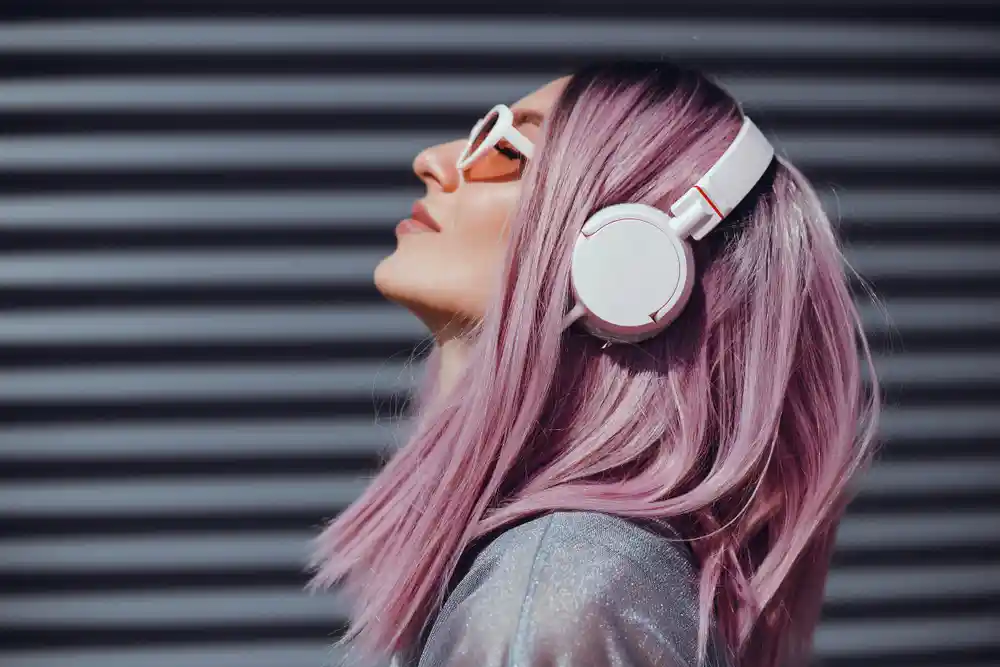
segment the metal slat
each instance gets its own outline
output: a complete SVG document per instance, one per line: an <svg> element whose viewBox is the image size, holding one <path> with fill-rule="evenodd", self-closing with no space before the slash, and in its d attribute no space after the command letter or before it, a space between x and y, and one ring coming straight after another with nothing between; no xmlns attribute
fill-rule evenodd
<svg viewBox="0 0 1000 667"><path fill-rule="evenodd" d="M267 532L259 534L207 535L152 537L104 537L92 540L73 538L32 538L5 547L0 555L0 576L58 574L79 577L137 572L168 571L174 573L209 571L237 572L241 571L280 570L300 573L305 581L305 565L311 553L312 534ZM1000 573L996 564L981 565L882 567L855 567L831 572L826 587L826 603L839 605L917 600L976 598L1000 594ZM294 589L288 596L296 596L300 589Z"/></svg>
<svg viewBox="0 0 1000 667"><path fill-rule="evenodd" d="M100 170L121 168L186 170L193 169L315 168L319 167L349 169L382 168L408 169L415 155L426 147L455 139L454 133L407 132L377 133L346 132L342 133L222 134L213 136L148 134L128 136L118 134L75 137L41 137L0 139L0 168L33 172L54 169Z"/></svg>
<svg viewBox="0 0 1000 667"><path fill-rule="evenodd" d="M360 193L336 191L304 191L261 194L248 191L216 191L211 193L61 194L0 196L0 212L7 230L90 230L94 229L131 230L190 228L207 229L239 229L280 228L291 225L340 230L381 228L387 231L408 213L413 201L425 194L421 188L387 188ZM824 205L830 217L847 225L876 225L887 229L921 227L932 233L934 228L960 230L966 225L979 226L1000 222L1000 193L950 188L870 188L830 189L820 187Z"/></svg>
<svg viewBox="0 0 1000 667"><path fill-rule="evenodd" d="M438 17L432 21L382 19L296 20L241 20L227 19L44 22L0 30L0 53L57 53L198 54L213 55L278 51L285 53L320 52L339 55L446 53L475 54L555 54L585 50L589 53L623 55L663 51L667 46L674 57L710 56L751 57L755 56L893 58L979 58L1000 55L996 30L965 26L944 31L932 27L879 25L830 21L790 21L774 26L746 20L675 20L656 22L614 19L597 22L592 20L537 18L529 22L495 17L484 20L460 20Z"/></svg>
<svg viewBox="0 0 1000 667"><path fill-rule="evenodd" d="M380 248L315 250L310 248L268 251L209 251L205 250L62 253L28 253L6 257L0 265L0 285L6 287L111 286L272 284L330 283L370 286L376 265L393 251L391 246ZM1000 247L972 243L933 247L910 243L887 245L855 245L846 249L846 257L854 269L870 280L917 277L924 279L941 278L1000 279Z"/></svg>
<svg viewBox="0 0 1000 667"><path fill-rule="evenodd" d="M31 538L5 547L0 558L0 576L54 574L71 574L77 577L147 571L193 572L200 571L252 571L281 569L303 573L311 548L312 535L297 533L265 533L258 535L235 534L229 536L176 534L165 537L105 537L89 540L77 538ZM854 568L832 571L826 589L827 603L839 604L944 598L973 598L1000 594L1000 573L994 565L877 567Z"/></svg>
<svg viewBox="0 0 1000 667"><path fill-rule="evenodd" d="M854 604L917 601L927 604L939 599L977 598L1000 595L1000 564L988 565L881 567L835 570L829 575L825 591L826 604Z"/></svg>
<svg viewBox="0 0 1000 667"><path fill-rule="evenodd" d="M381 423L377 419L300 418L277 420L228 420L150 421L139 424L113 422L92 424L9 426L4 428L0 449L0 462L37 461L184 459L231 457L235 459L278 453L286 456L349 455L379 451L395 440L405 423ZM983 456L990 456L994 451L992 442L1000 437L1000 412L988 406L956 406L928 408L888 405L882 412L880 435L894 449L931 454L946 453L950 443L972 440L983 441Z"/></svg>
<svg viewBox="0 0 1000 667"><path fill-rule="evenodd" d="M831 621L821 625L816 634L814 646L819 659L869 659L873 655L895 654L905 656L917 656L922 653L934 653L945 647L949 650L957 652L963 650L969 651L996 647L996 633L999 619L995 614L969 617L892 620L884 619L874 622L869 620L849 621Z"/></svg>
<svg viewBox="0 0 1000 667"><path fill-rule="evenodd" d="M187 572L196 571L259 571L263 569L280 569L303 572L311 553L311 544L314 534L297 531L269 531L228 533L220 531L214 534L174 532L166 534L130 536L61 537L25 538L3 544L0 550L0 576L32 576L69 572L84 577L102 574L127 574L132 572L155 571Z"/></svg>
<svg viewBox="0 0 1000 667"><path fill-rule="evenodd" d="M845 517L838 531L837 540L838 548L845 551L870 553L893 549L934 548L938 550L1000 544L1000 511L950 512L944 509L938 512L925 512L916 514L896 513L869 514Z"/></svg>
<svg viewBox="0 0 1000 667"><path fill-rule="evenodd" d="M343 621L346 611L343 601L334 595L309 595L300 589L286 586L245 590L236 588L187 591L156 591L40 594L28 595L0 595L0 622L13 629L43 625L57 633L62 627L134 629L155 626L206 626L254 624L291 625L302 623L328 623L332 626Z"/></svg>
<svg viewBox="0 0 1000 667"><path fill-rule="evenodd" d="M989 441L1000 439L1000 411L991 406L936 406L932 409L889 405L883 410L880 421L880 436L892 442L895 448L901 443L910 448L934 451L947 455L949 443L971 439ZM990 442L986 453L992 453L996 451Z"/></svg>
<svg viewBox="0 0 1000 667"><path fill-rule="evenodd" d="M904 338L926 334L954 333L962 335L989 334L1000 334L1000 297L916 297L896 297L885 299L878 307L866 300L859 300L858 307L866 333L870 336L874 334L892 334Z"/></svg>
<svg viewBox="0 0 1000 667"><path fill-rule="evenodd" d="M1000 355L993 352L917 354L898 353L876 359L876 370L883 385L887 388L904 387L908 389L937 389L982 386L997 387L1000 383Z"/></svg>
<svg viewBox="0 0 1000 667"><path fill-rule="evenodd" d="M91 367L79 369L7 370L0 378L0 399L8 404L35 404L55 401L82 404L109 401L211 400L216 399L339 397L411 391L415 386L417 370L413 365L385 362L296 363L254 364L142 366ZM883 386L940 389L963 385L996 386L1000 381L1000 355L991 353L913 354L877 358L876 368Z"/></svg>
<svg viewBox="0 0 1000 667"><path fill-rule="evenodd" d="M203 475L174 479L156 477L107 480L9 482L0 487L0 516L26 518L76 517L97 515L105 517L146 517L184 514L257 513L297 511L324 514L345 507L359 496L369 481L366 476L355 474L323 474L287 476L275 475L215 476Z"/></svg>
<svg viewBox="0 0 1000 667"><path fill-rule="evenodd" d="M25 345L152 345L170 343L199 343L298 342L313 341L344 342L354 340L420 340L428 335L426 327L406 310L385 303L342 306L204 307L88 309L85 315L75 308L6 313L0 321L0 344ZM890 298L883 303L886 312L864 301L858 302L867 333L891 334L903 337L958 331L965 335L1000 333L1000 298L934 298Z"/></svg>
<svg viewBox="0 0 1000 667"><path fill-rule="evenodd" d="M83 314L78 310L62 310L5 314L0 320L0 344L59 345L148 345L168 343L191 343L304 342L320 340L334 342L365 340L418 340L428 335L427 330L418 319L402 308L385 304L356 304L348 306L187 308L89 309Z"/></svg>
<svg viewBox="0 0 1000 667"><path fill-rule="evenodd" d="M291 285L314 282L369 286L372 282L372 273L379 262L393 250L389 247L382 249L349 249L321 250L305 249L270 251L211 251L205 250L169 251L62 253L45 254L37 253L7 257L0 264L0 285L7 287L49 287L114 286L191 285L200 286L246 284Z"/></svg>
<svg viewBox="0 0 1000 667"><path fill-rule="evenodd" d="M0 622L12 628L36 626L43 623L56 632L62 627L80 628L113 626L122 630L159 625L171 626L256 625L266 623L282 625L334 623L346 617L347 605L335 595L310 595L300 586L271 586L250 588L211 588L186 591L71 592L0 596ZM973 597L1000 593L1000 572L995 567L879 569L839 572L830 577L826 603L888 601L930 601L936 598ZM913 581L926 580L926 585L914 588Z"/></svg>
<svg viewBox="0 0 1000 667"><path fill-rule="evenodd" d="M875 465L862 479L862 497L873 498L886 498L900 496L907 496L925 499L947 494L987 494L995 490L1000 479L1000 460L990 459L985 451L981 459L957 461L909 462L892 461Z"/></svg>
<svg viewBox="0 0 1000 667"><path fill-rule="evenodd" d="M52 170L169 169L176 171L214 169L229 170L299 168L359 169L369 168L409 170L412 159L426 147L455 140L459 132L385 132L219 133L214 135L169 133L119 134L89 134L81 136L42 136L0 138L0 168L34 173ZM783 132L773 140L779 152L804 170L829 168L874 169L906 168L917 162L941 168L954 167L993 169L1000 167L1000 148L976 136L953 133L874 133L857 131L835 134Z"/></svg>
<svg viewBox="0 0 1000 667"><path fill-rule="evenodd" d="M327 667L340 666L344 653L331 647L332 639L317 639L308 640L255 640L251 643L243 643L207 641L194 645L143 646L53 649L21 651L4 655L4 667L81 667L214 667ZM350 667L385 667L384 665L374 666L354 665Z"/></svg>
<svg viewBox="0 0 1000 667"><path fill-rule="evenodd" d="M344 507L358 497L367 483L367 476L343 474L315 473L307 474L218 476L194 475L174 478L159 476L148 479L140 477L123 480L63 481L33 480L29 482L7 482L0 490L0 515L19 518L34 517L172 515L199 510L211 514L240 511L249 513L293 510L320 513L331 506ZM991 462L947 463L926 464L894 463L875 467L862 482L862 497L886 498L896 496L932 497L938 494L988 492L994 487L1000 463ZM940 471L928 477L928 472L935 467Z"/></svg>
<svg viewBox="0 0 1000 667"><path fill-rule="evenodd" d="M175 532L134 537L59 538L55 537L23 538L16 543L4 543L0 553L0 574L31 572L48 573L73 570L86 574L140 571L154 569L200 570L274 568L301 569L315 532L284 531L230 532L220 531L211 534ZM843 553L875 553L888 550L926 549L947 550L988 547L1000 544L1000 511L978 511L965 513L949 512L902 515L892 513L849 515L844 519L838 532L837 547ZM322 491L328 502L320 508L321 516L330 516L337 507L326 486ZM231 505L239 507L239 491L234 491Z"/></svg>
<svg viewBox="0 0 1000 667"><path fill-rule="evenodd" d="M1000 204L1000 194L988 191L934 188L870 188L854 187L849 189L835 187L831 193L825 188L819 188L824 194L824 208L832 220L848 224L876 225L888 229L918 227L931 238L938 229L963 229L963 225L995 224L1000 218L995 205ZM978 238L979 230L971 233L971 238ZM962 212L960 216L955 216L956 209Z"/></svg>
<svg viewBox="0 0 1000 667"><path fill-rule="evenodd" d="M548 74L518 75L377 76L357 77L320 76L254 77L250 79L218 76L158 77L154 81L140 77L73 77L0 83L0 112L25 111L54 111L225 110L231 112L258 110L323 110L331 113L405 108L415 111L468 110L481 113L499 100L512 102L564 73L555 71ZM872 80L860 77L792 78L772 78L729 76L720 79L743 104L763 115L776 112L828 113L832 110L926 112L946 113L950 110L993 112L1000 104L1000 87L991 82L966 82L948 78L909 80Z"/></svg>
<svg viewBox="0 0 1000 667"><path fill-rule="evenodd" d="M956 244L931 246L910 242L894 244L856 244L848 247L845 252L848 262L862 275L868 279L876 282L883 279L905 277L917 277L928 281L937 278L980 280L1000 280L1000 246L981 244Z"/></svg>
<svg viewBox="0 0 1000 667"><path fill-rule="evenodd" d="M381 451L395 440L397 427L381 424L374 417L365 419L351 418L327 418L272 420L202 420L132 423L111 423L5 427L0 445L0 464L21 461L125 460L138 461L147 459L194 460L205 458L230 457L234 459L273 454L285 456L347 456Z"/></svg>
<svg viewBox="0 0 1000 667"><path fill-rule="evenodd" d="M341 230L383 227L387 230L408 213L415 199L423 195L420 189L383 188L373 192L307 191L260 194L242 191L201 193L81 194L24 195L0 197L0 209L7 229L91 230L96 229L129 230L172 229L178 228L255 230L259 228L292 226Z"/></svg>
<svg viewBox="0 0 1000 667"><path fill-rule="evenodd" d="M119 400L124 402L176 400L200 400L270 398L278 399L337 398L408 392L414 388L419 370L415 364L392 362L351 362L330 363L293 363L269 364L136 366L128 367L5 371L0 378L0 400L8 405L41 403L52 401L82 404Z"/></svg>

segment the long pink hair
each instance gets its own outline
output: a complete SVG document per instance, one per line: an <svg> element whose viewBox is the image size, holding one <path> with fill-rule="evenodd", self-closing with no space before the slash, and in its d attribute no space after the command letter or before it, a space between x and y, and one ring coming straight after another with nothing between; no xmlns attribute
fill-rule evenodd
<svg viewBox="0 0 1000 667"><path fill-rule="evenodd" d="M879 406L878 386L835 234L810 183L781 156L727 221L696 246L698 282L687 308L665 333L641 343L608 346L574 327L564 332L559 325L569 306L569 267L574 238L588 216L601 207L628 201L668 207L719 158L741 125L740 107L721 87L697 71L662 62L597 64L577 71L546 120L541 150L527 168L494 303L470 340L469 362L453 388L439 400L418 399L412 434L360 497L317 536L312 590L340 583L354 606L346 638L376 651L400 650L415 641L440 604L463 551L477 538L530 516L556 510L592 510L630 518L666 520L685 536L700 565L699 653L703 658L713 627L738 666L775 667L807 659L818 618L836 529L852 491L851 482L871 457ZM434 391L433 373L424 392Z"/></svg>

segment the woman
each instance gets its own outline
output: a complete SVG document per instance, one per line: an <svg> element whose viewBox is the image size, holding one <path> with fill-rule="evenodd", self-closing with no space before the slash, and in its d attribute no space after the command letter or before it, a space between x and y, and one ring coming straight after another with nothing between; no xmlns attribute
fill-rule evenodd
<svg viewBox="0 0 1000 667"><path fill-rule="evenodd" d="M425 321L434 338L427 384L418 396L412 436L356 501L318 536L313 589L340 582L355 607L345 641L370 653L393 652L395 664L424 667L730 665L761 667L804 664L816 625L836 527L848 498L849 482L870 457L878 405L871 359L845 279L840 250L814 191L798 171L774 152L730 96L703 74L665 62L595 64L547 85L479 122L469 139L428 148L413 163L428 192L398 229L398 248L375 270L376 287ZM591 256L591 240L611 218L625 243ZM620 204L639 205L624 219L603 214ZM646 320L627 322L620 309L637 309ZM646 286L661 297L650 310ZM866 391L858 350L871 380Z"/></svg>

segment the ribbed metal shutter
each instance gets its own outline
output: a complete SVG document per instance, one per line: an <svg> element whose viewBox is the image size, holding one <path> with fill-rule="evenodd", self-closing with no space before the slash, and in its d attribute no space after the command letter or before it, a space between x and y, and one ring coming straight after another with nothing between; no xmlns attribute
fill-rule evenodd
<svg viewBox="0 0 1000 667"><path fill-rule="evenodd" d="M223 1L136 3L97 1L4 5L0 37L0 628L0 662L6 667L305 667L323 664L342 615L335 599L301 593L306 542L320 521L355 498L394 436L383 418L419 370L406 362L422 331L412 317L380 300L370 284L372 267L393 245L392 227L422 190L409 172L409 160L423 146L463 134L477 114L497 101L511 101L590 55L671 55L718 73L784 150L823 185L831 213L843 220L851 260L885 297L894 331L869 307L865 311L890 401L882 429L887 445L842 530L816 653L821 665L1000 665L1000 411L1000 252L999 31L988 2L646 2L503 3L504 12L469 6L461 17L422 3L419 17L391 14L386 2Z"/></svg>

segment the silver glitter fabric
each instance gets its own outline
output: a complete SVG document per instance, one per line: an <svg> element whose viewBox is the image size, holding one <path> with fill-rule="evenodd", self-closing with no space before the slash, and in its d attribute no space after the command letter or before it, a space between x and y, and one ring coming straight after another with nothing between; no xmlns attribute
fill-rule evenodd
<svg viewBox="0 0 1000 667"><path fill-rule="evenodd" d="M697 572L685 543L672 532L601 513L565 511L548 514L508 528L477 553L448 596L420 646L411 653L393 656L395 667L695 667L698 618ZM728 667L713 637L705 667Z"/></svg>

